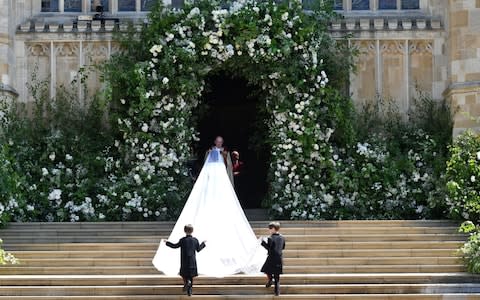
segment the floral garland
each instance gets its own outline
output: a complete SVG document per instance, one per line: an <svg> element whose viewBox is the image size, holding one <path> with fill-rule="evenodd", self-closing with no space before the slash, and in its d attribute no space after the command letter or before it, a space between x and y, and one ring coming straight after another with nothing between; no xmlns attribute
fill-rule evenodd
<svg viewBox="0 0 480 300"><path fill-rule="evenodd" d="M192 113L199 104L199 99L205 87L205 77L213 70L221 69L244 78L261 89L270 118L268 122L271 148L270 197L279 213L282 209L280 203L305 199L315 202L323 202L327 191L320 188L325 175L332 166L331 158L333 152L330 139L334 129L329 126L336 117L328 108L325 92L328 78L322 67L323 60L317 54L323 38L312 24L315 18L304 13L301 3L293 2L288 5L248 0L233 2L229 9L224 9L209 1L201 1L187 6L182 10L165 10L161 8L152 14L152 23L159 19L165 20L161 26L149 26L155 33L150 32L153 42L149 47L149 58L135 65L136 97L119 99L126 113L117 119L124 139L116 143L124 157L129 157L130 179L132 185L156 184L166 191L159 195L149 195L161 200L185 189L188 180L185 165L192 142L199 139L191 120ZM119 195L126 200L126 214L135 209L142 213L148 196L134 196L127 191ZM145 211L145 218L152 211Z"/></svg>

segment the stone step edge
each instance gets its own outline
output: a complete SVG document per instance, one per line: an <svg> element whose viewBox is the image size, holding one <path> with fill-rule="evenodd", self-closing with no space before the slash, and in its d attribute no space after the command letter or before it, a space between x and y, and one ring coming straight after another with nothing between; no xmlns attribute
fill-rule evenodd
<svg viewBox="0 0 480 300"><path fill-rule="evenodd" d="M313 289L317 288L332 289L346 289L363 288L367 289L384 288L405 288L409 287L416 288L446 288L451 287L474 288L480 289L480 283L368 283L361 283L355 284L351 283L345 284L329 284L282 284L283 289L292 288L298 289L305 288ZM73 289L80 290L89 290L93 289L98 290L110 290L114 289L119 290L150 289L176 289L181 286L179 278L179 284L139 285L130 285L126 286L114 285L92 285L80 286L76 285L56 286L45 286L41 285L37 286L33 285L15 286L0 286L0 291L5 290L46 290L50 291L57 290L61 290L72 291ZM194 285L198 288L205 289L217 288L220 289L236 289L234 288L251 289L264 288L264 281L262 281L257 284L246 284L242 285L236 284L226 284L218 285L212 284Z"/></svg>
<svg viewBox="0 0 480 300"><path fill-rule="evenodd" d="M193 295L195 299L217 300L218 299L257 300L261 299L266 300L291 299L308 300L373 300L438 300L476 300L480 299L480 293L474 293L470 294L460 293L455 294L449 293L443 294L356 294L324 294L320 295L316 294L286 295L275 296L271 295ZM0 296L0 300L114 300L159 300L189 299L193 297L166 295L141 295L137 296L127 295L121 295L117 296L12 296Z"/></svg>
<svg viewBox="0 0 480 300"><path fill-rule="evenodd" d="M361 274L355 273L333 274L286 274L282 275L282 281L290 284L307 283L317 282L318 284L334 282L340 284L349 283L441 283L480 282L480 275L475 275L467 273L450 273L379 273ZM0 275L0 285L13 285L18 286L25 282L29 285L36 285L35 283L40 282L44 285L58 285L65 286L72 281L77 283L95 281L100 285L104 285L108 282L115 282L115 284L132 285L136 282L152 282L159 283L172 281L176 282L180 280L180 276L168 276L157 274L147 274L137 275L133 274L131 275ZM226 282L236 282L243 285L247 282L263 282L266 277L262 274L256 275L233 275L220 278L211 277L202 275L196 278L196 284L201 285L207 283L217 282L219 284L226 284Z"/></svg>
<svg viewBox="0 0 480 300"><path fill-rule="evenodd" d="M419 224L424 225L428 224L435 225L443 225L447 224L450 226L460 225L459 221L444 219L446 220L438 220L278 220L283 226L294 225L350 225L367 224L371 225L386 224L401 224L408 227L414 224ZM96 225L101 226L118 225L127 226L162 225L175 226L175 221L113 221L111 222L16 222L8 223L12 226L63 226L94 226ZM262 220L260 221L249 221L253 228L256 224L260 227L264 228L271 220Z"/></svg>

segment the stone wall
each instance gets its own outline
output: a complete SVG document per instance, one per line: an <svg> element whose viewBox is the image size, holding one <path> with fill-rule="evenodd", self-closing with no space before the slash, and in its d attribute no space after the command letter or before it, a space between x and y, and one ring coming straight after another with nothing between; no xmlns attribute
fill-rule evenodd
<svg viewBox="0 0 480 300"><path fill-rule="evenodd" d="M0 0L0 71L0 96L16 97L16 92L12 84L11 80L14 75L15 69L13 55L14 57L14 19L10 18L13 13L13 9L11 1L7 0Z"/></svg>
<svg viewBox="0 0 480 300"><path fill-rule="evenodd" d="M100 22L88 23L68 24L58 25L46 24L42 22L41 25L35 22L33 27L29 24L22 25L17 32L16 46L16 66L18 70L16 79L20 101L29 101L28 87L20 83L25 82L30 82L34 76L40 81L48 82L51 97L56 95L56 88L61 86L68 87L71 82L87 74L87 85L89 89L89 95L83 96L91 96L101 88L100 73L95 68L110 57L113 52L118 51L118 46L111 41L115 24L112 22L108 22L102 26ZM79 70L84 70L83 74L79 74Z"/></svg>
<svg viewBox="0 0 480 300"><path fill-rule="evenodd" d="M448 98L459 111L455 116L455 133L470 127L479 127L471 118L480 115L480 100L479 96L480 74L480 0L421 0L421 9L417 11L401 11L387 12L378 10L345 12L343 17L331 25L331 34L338 38L350 34L349 42L360 51L357 60L357 72L351 75L350 93L358 105L369 101L376 101L379 97L395 101L401 110L406 111L410 108L417 91L427 92L435 99ZM26 85L35 70L37 78L49 82L51 95L55 96L57 85L67 85L77 75L80 68L95 65L105 60L114 52L118 50L112 40L112 33L115 26L121 27L124 19L142 19L146 14L120 15L120 25L109 21L102 25L99 21L75 22L75 14L40 13L40 1L30 0L0 0L0 22L0 70L4 91L8 87L18 93L20 101L28 101L29 97ZM88 82L91 94L101 87L98 73L91 73Z"/></svg>
<svg viewBox="0 0 480 300"><path fill-rule="evenodd" d="M450 78L449 86L444 94L451 103L453 107L457 109L454 121L454 134L458 134L468 128L473 128L480 131L479 115L480 117L480 33L480 0L448 0L448 25L448 46Z"/></svg>

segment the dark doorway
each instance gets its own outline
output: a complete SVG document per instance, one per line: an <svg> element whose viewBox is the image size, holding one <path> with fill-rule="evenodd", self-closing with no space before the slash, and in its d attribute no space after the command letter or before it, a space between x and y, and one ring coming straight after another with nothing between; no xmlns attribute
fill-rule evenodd
<svg viewBox="0 0 480 300"><path fill-rule="evenodd" d="M267 191L268 149L263 139L266 129L262 115L258 110L260 101L258 96L254 95L255 88L249 85L245 79L233 78L221 73L207 77L207 89L203 97L204 111L198 113L198 129L200 133L200 140L196 150L199 162L203 162L206 149L211 147L216 136L221 135L224 139L226 148L230 151L239 151L241 160L244 164L239 175L235 177L237 195L243 208L260 208Z"/></svg>

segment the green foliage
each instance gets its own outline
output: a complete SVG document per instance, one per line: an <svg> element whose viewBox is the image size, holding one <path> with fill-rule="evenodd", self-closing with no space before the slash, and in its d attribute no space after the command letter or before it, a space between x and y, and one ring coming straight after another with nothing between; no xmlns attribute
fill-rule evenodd
<svg viewBox="0 0 480 300"><path fill-rule="evenodd" d="M448 195L448 203L451 215L456 218L478 221L480 216L480 185L479 181L480 177L480 136L470 131L466 131L456 138L450 149L451 156L447 163L446 175Z"/></svg>
<svg viewBox="0 0 480 300"><path fill-rule="evenodd" d="M18 264L19 262L19 260L15 258L16 257L12 254L6 251L1 247L3 242L1 238L0 241L0 265L13 264Z"/></svg>
<svg viewBox="0 0 480 300"><path fill-rule="evenodd" d="M132 31L120 36L125 51L114 57L107 66L106 77L111 89L112 105L116 109L111 122L118 131L115 135L119 143L118 157L114 158L127 172L123 178L134 176L147 187L154 183L158 186L147 190L161 191L156 197L157 201L170 201L180 207L191 182L186 176L186 160L190 158L191 147L197 139L194 111L198 109L199 99L205 87L205 77L220 71L228 76L245 78L251 85L260 89L257 93L262 100L259 109L265 116L264 122L270 154L270 188L269 203L276 204L319 194L312 183L325 181L325 175L333 171L333 165L323 159L332 152L331 136L336 129L342 133L335 136L335 142L343 143L353 136L350 120L352 109L350 99L342 97L337 87L346 84L352 65L352 51L344 40L338 42L328 35L328 24L335 16L329 6L321 4L316 11L306 13L298 1L255 1L227 2L228 9L222 9L217 1L196 1L179 10L166 9L160 5L150 13L148 25L139 32ZM334 73L338 82L329 87L325 69ZM138 152L138 145L146 145L149 150L152 144L156 145L153 154L149 151ZM135 172L142 166L154 169L153 173ZM142 159L135 159L139 155L158 159L147 163ZM174 163L163 163L167 157L175 157ZM169 194L163 192L167 185L175 193ZM150 198L142 193L142 199Z"/></svg>
<svg viewBox="0 0 480 300"><path fill-rule="evenodd" d="M468 272L478 274L480 274L480 227L472 222L470 221L466 221L460 225L459 232L470 234L469 235L468 241L461 247L460 252L463 256L464 262L467 268Z"/></svg>
<svg viewBox="0 0 480 300"><path fill-rule="evenodd" d="M449 108L442 102L436 102L423 95L417 99L408 119L398 109L392 102L380 99L372 104L367 105L356 113L349 142L336 144L333 152L327 156L328 162L333 166L333 170L325 173L326 180L322 182L313 182L312 187L325 192L321 198L309 197L305 200L292 200L276 207L278 211L293 218L310 219L396 219L436 218L445 216L445 166L447 158L447 148L451 140L452 125Z"/></svg>
<svg viewBox="0 0 480 300"><path fill-rule="evenodd" d="M3 149L4 157L3 172L10 172L7 192L15 194L16 209L15 219L25 221L42 221L91 220L97 217L93 208L98 200L94 197L102 190L101 183L105 175L103 162L99 157L110 142L108 131L103 122L104 106L98 99L80 99L74 82L69 88L58 88L56 99L50 99L46 96L47 84L36 81L30 88L34 101L27 106L19 103L13 106L9 116L9 124L4 127Z"/></svg>
<svg viewBox="0 0 480 300"><path fill-rule="evenodd" d="M15 166L16 160L11 157L8 143L0 144L0 227L6 224L17 211L19 204L17 200L21 198L19 194L21 191L21 186L23 182L23 179L17 170L17 166Z"/></svg>
<svg viewBox="0 0 480 300"><path fill-rule="evenodd" d="M13 112L0 114L1 129L0 150L1 220L41 221L118 220L163 220L176 218L193 185L186 166L192 155L192 147L198 140L195 119L208 76L219 73L246 79L260 99L259 110L264 118L259 126L264 134L255 139L266 143L257 146L269 152L269 195L265 203L270 206L275 217L299 219L418 218L444 216L445 164L451 137L451 123L449 107L421 94L407 120L390 102L380 101L355 114L350 98L343 93L353 66L354 52L345 40L335 40L328 33L328 24L336 16L328 5L306 13L297 1L248 1L228 3L229 9L224 9L215 1L200 0L186 5L185 9L175 10L158 5L150 14L148 24L140 29L132 25L127 33L117 33L122 49L104 66L105 92L97 97L90 98L84 89L85 77L80 76L71 87L58 89L56 99L49 99L49 86L33 78L31 89L34 101L31 107L14 106Z"/></svg>

